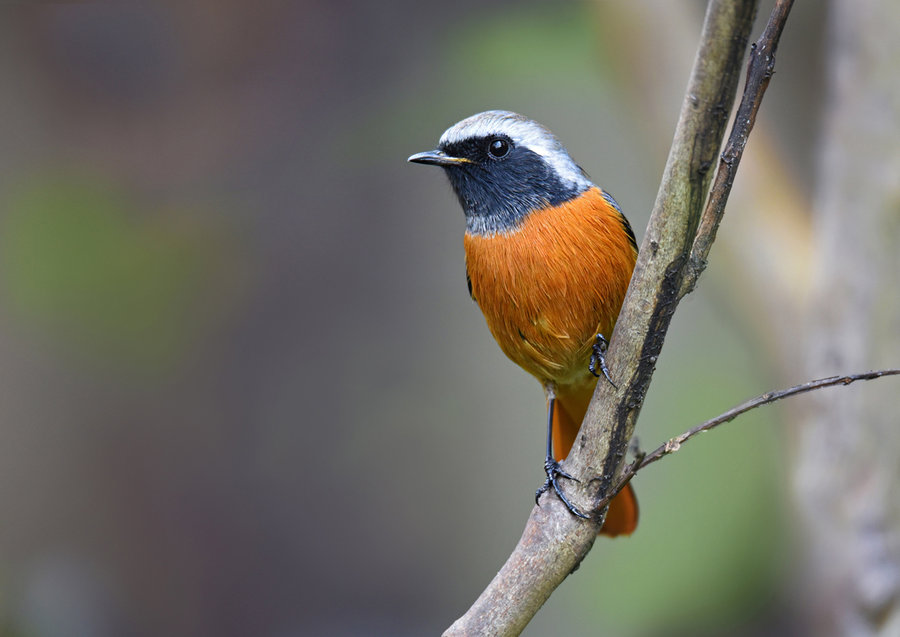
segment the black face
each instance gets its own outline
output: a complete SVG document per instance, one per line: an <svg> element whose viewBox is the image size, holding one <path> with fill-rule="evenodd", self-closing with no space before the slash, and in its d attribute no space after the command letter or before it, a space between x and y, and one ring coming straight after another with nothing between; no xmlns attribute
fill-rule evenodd
<svg viewBox="0 0 900 637"><path fill-rule="evenodd" d="M581 194L584 190L562 182L553 170L541 156L524 146L518 146L508 137L501 134L485 137L473 138L449 144L442 144L439 149L449 157L462 158L470 161L441 165L445 170L466 214L468 231L479 234L490 234L511 230L531 211L563 203Z"/></svg>

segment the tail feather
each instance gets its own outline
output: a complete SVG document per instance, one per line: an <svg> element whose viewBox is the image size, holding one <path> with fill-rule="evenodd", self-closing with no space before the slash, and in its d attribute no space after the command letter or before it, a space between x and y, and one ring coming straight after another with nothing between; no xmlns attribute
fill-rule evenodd
<svg viewBox="0 0 900 637"><path fill-rule="evenodd" d="M553 416L552 440L556 460L562 460L567 456L575 441L593 392L594 384L580 391L571 393L563 392L558 393ZM629 535L636 529L639 516L637 498L629 483L610 503L605 521L600 533L608 536Z"/></svg>

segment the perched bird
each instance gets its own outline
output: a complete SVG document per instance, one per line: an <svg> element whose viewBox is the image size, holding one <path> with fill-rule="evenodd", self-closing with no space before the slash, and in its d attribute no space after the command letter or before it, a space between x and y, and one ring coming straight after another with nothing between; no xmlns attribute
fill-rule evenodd
<svg viewBox="0 0 900 637"><path fill-rule="evenodd" d="M464 210L466 222L464 241L468 291L483 313L490 331L505 354L541 382L548 400L546 481L535 497L552 488L575 516L587 517L567 499L559 485L559 478L571 478L557 462L568 456L586 412L600 371L609 379L603 355L607 336L611 335L631 277L637 254L635 235L613 197L592 183L549 129L514 112L485 111L458 122L443 133L436 150L414 154L408 161L443 167ZM637 525L638 506L630 484L612 500L601 534L631 534Z"/></svg>

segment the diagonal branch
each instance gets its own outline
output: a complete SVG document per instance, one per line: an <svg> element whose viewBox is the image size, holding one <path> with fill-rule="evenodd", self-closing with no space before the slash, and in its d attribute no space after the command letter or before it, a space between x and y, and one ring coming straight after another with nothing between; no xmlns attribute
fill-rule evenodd
<svg viewBox="0 0 900 637"><path fill-rule="evenodd" d="M758 2L722 2L710 0L698 51L660 188L642 245L630 286L610 343L609 366L621 389L617 390L607 383L599 383L575 446L567 461L567 471L592 485L580 497L584 510L594 510L620 469L631 438L674 312L683 295L681 291L712 174L735 97L742 62L757 9ZM601 508L598 523L605 514Z"/></svg>

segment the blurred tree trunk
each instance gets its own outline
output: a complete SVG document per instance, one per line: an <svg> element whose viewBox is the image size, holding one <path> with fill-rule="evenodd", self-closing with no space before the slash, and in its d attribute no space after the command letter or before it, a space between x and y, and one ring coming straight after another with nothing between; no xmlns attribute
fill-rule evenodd
<svg viewBox="0 0 900 637"><path fill-rule="evenodd" d="M896 0L832 0L826 57L828 75L814 209L815 282L809 311L805 363L810 378L840 372L896 366L900 358L900 71L900 3ZM797 439L795 484L805 524L801 535L808 562L798 582L807 597L814 635L900 635L900 414L897 384L891 383L813 394Z"/></svg>

